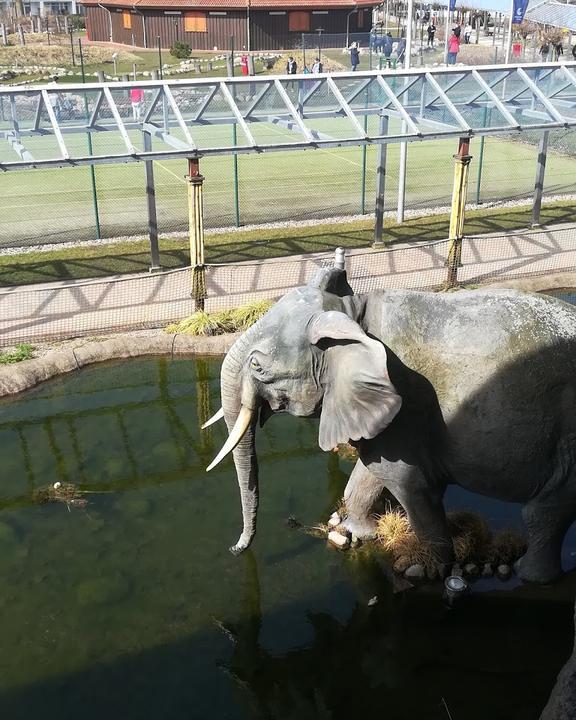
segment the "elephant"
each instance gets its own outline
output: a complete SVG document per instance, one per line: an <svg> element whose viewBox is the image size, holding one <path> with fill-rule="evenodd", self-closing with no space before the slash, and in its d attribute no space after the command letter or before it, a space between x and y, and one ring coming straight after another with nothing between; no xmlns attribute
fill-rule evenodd
<svg viewBox="0 0 576 720"><path fill-rule="evenodd" d="M560 554L564 537L576 515L576 308L553 297L507 289L480 289L449 292L386 290L357 295L352 292L343 265L319 271L307 285L290 291L236 341L224 358L221 371L221 409L207 424L224 417L230 436L208 471L232 450L242 503L243 531L230 552L239 553L249 547L255 534L258 500L258 464L255 446L256 427L281 411L304 417L319 417L319 446L326 452L347 441L356 447L359 458L346 485L344 527L360 539L375 535L375 510L386 489L401 504L417 537L431 546L441 568L446 569L454 557L442 496L450 483L483 495L523 505L522 514L527 534L527 549L515 568L523 580L550 583L562 573Z"/></svg>
<svg viewBox="0 0 576 720"><path fill-rule="evenodd" d="M542 713L540 720L576 720L576 637L572 654L560 672L547 704Z"/></svg>

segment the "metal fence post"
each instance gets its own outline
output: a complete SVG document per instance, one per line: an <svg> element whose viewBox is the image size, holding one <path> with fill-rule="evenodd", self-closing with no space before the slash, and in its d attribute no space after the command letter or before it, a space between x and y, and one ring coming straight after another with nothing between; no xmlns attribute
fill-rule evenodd
<svg viewBox="0 0 576 720"><path fill-rule="evenodd" d="M97 192L97 188L94 165L90 165L90 174L93 208L94 214L96 239L101 239L101 231L98 199ZM85 83L85 71L83 55L82 43L81 39L78 39L79 53L82 82ZM91 132L87 131L87 143L89 155L93 156L93 148ZM84 96L84 107L86 115L86 122L89 123L88 101L85 93Z"/></svg>
<svg viewBox="0 0 576 720"><path fill-rule="evenodd" d="M367 147L365 143L362 147L361 179L361 193L360 210L360 214L365 214L366 180L366 171L367 151ZM367 132L368 124L368 118L366 114L364 117L364 131Z"/></svg>
<svg viewBox="0 0 576 720"><path fill-rule="evenodd" d="M378 146L378 150L376 174L376 193L375 216L375 226L374 245L377 246L383 244L383 225L384 207L387 152L387 144L383 143ZM388 132L388 116L382 114L379 119L379 135L386 135Z"/></svg>
<svg viewBox="0 0 576 720"><path fill-rule="evenodd" d="M544 183L545 172L549 135L549 131L545 130L541 136L538 151L537 166L534 191L532 218L532 227L540 225L540 215Z"/></svg>
<svg viewBox="0 0 576 720"><path fill-rule="evenodd" d="M192 270L192 295L194 299L196 311L204 310L206 296L206 284L204 258L203 201L202 197L204 177L200 174L198 158L188 158L188 185L189 234L190 244L190 254Z"/></svg>
<svg viewBox="0 0 576 720"><path fill-rule="evenodd" d="M161 269L159 252L157 214L156 207L153 161L147 159L144 164L145 168L146 190L148 222L148 232L150 244L150 264L149 271L154 272ZM151 135L148 131L143 131L143 144L145 153L152 151L152 142Z"/></svg>
<svg viewBox="0 0 576 720"><path fill-rule="evenodd" d="M480 197L483 163L485 137L483 134L480 139L479 157L477 174L476 193L476 205L481 203ZM485 106L483 113L483 127L486 127L488 120L491 119L491 111Z"/></svg>
<svg viewBox="0 0 576 720"><path fill-rule="evenodd" d="M241 223L240 215L239 194L239 184L238 161L238 153L233 153L233 171L234 193L235 223L235 227L240 227ZM237 126L234 122L232 126L233 135L232 139L234 148L237 146Z"/></svg>
<svg viewBox="0 0 576 720"><path fill-rule="evenodd" d="M465 210L469 165L472 158L469 154L469 147L470 139L466 137L460 137L458 152L454 157L455 162L454 177L449 234L449 248L447 261L448 271L446 285L449 289L458 285L458 268L461 264L462 242L465 214Z"/></svg>

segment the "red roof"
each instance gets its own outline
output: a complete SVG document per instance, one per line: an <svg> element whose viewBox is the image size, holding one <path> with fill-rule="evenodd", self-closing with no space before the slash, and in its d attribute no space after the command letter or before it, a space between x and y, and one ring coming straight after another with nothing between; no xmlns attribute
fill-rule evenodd
<svg viewBox="0 0 576 720"><path fill-rule="evenodd" d="M129 8L135 7L140 8L170 8L193 9L200 8L223 9L245 9L248 5L252 8L264 9L268 8L289 10L296 9L313 10L311 9L353 8L357 6L371 7L377 4L377 0L302 0L289 3L285 0L159 0L79 0L81 5L98 5Z"/></svg>

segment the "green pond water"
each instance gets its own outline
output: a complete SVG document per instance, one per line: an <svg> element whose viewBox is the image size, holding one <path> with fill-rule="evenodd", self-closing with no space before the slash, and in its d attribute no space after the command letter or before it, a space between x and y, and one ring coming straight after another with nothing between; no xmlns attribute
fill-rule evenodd
<svg viewBox="0 0 576 720"><path fill-rule="evenodd" d="M572 644L572 605L576 583L573 574L552 588L536 588L494 580L478 583L469 599L450 612L443 603L439 584L408 590L392 580L383 559L366 550L343 554L285 524L291 514L308 526L325 519L341 496L352 464L317 448L317 422L283 416L273 417L258 435L261 494L258 534L251 550L236 558L227 551L241 530L240 505L232 462L228 459L208 475L204 470L226 438L223 422L203 432L198 428L219 406L219 360L145 359L94 366L47 383L14 399L0 401L0 717L12 720L171 719L221 718L233 720L378 717L406 720L484 720L537 718ZM87 508L69 508L63 503L36 504L33 491L58 481L76 483L89 491ZM495 525L516 524L519 509L450 490L448 505L479 509ZM564 550L568 566L576 544L571 536Z"/></svg>

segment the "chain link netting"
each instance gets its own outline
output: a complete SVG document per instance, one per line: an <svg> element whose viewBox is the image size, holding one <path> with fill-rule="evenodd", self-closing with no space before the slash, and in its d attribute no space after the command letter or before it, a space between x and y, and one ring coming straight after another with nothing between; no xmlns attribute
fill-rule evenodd
<svg viewBox="0 0 576 720"><path fill-rule="evenodd" d="M10 345L20 342L34 342L162 326L193 313L196 305L192 297L192 275L190 267L155 275L139 275L101 281L79 281L69 284L0 290L0 345ZM456 269L458 282L465 285L576 271L576 224L536 231L523 231L506 235L476 236L463 239L461 266ZM206 311L236 307L258 299L276 299L291 289L307 283L318 269L333 264L333 253L319 253L285 259L206 266ZM395 289L439 290L445 285L451 269L447 265L449 241L399 246L383 250L355 250L348 253L346 262L349 282L356 293Z"/></svg>
<svg viewBox="0 0 576 720"><path fill-rule="evenodd" d="M204 220L207 228L368 214L374 211L378 147L361 148L354 147L205 158L199 163L204 177ZM96 240L96 212L102 238L147 237L147 203L143 164L130 164L21 171L0 174L0 249L91 240ZM472 139L468 202L481 203L531 198L534 188L540 133L530 131L519 134ZM453 155L458 147L454 139L408 144L405 209L422 211L450 205L453 179ZM187 232L186 160L154 161L154 177L159 235ZM544 196L576 193L576 132L572 130L550 131L544 189ZM385 211L394 211L398 205L399 145L393 144L387 147ZM106 134L94 136L94 152L113 151ZM375 131L376 118L369 118L368 132ZM270 130L279 134L291 132L280 128Z"/></svg>

